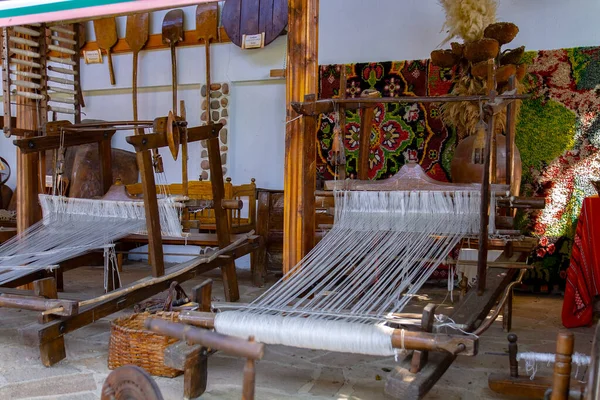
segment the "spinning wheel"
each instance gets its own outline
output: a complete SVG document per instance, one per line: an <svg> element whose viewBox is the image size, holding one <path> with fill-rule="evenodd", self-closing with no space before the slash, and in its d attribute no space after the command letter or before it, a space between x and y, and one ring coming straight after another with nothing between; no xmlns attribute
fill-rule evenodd
<svg viewBox="0 0 600 400"><path fill-rule="evenodd" d="M0 157L0 186L5 184L9 179L11 175L11 170L10 166L6 160L4 158Z"/></svg>
<svg viewBox="0 0 600 400"><path fill-rule="evenodd" d="M162 394L156 383L146 371L139 367L131 365L126 365L116 369L109 374L102 388L101 400L163 400Z"/></svg>

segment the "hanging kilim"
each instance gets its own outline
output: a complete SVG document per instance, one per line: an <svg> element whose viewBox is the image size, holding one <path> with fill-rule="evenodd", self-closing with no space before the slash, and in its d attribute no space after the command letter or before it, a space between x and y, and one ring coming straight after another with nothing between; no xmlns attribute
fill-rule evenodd
<svg viewBox="0 0 600 400"><path fill-rule="evenodd" d="M553 285L564 283L564 270L568 265L574 230L583 198L596 194L590 182L600 178L600 47L551 50L525 53L524 62L529 63L526 92L532 94L532 98L523 102L517 127L516 141L521 154L523 167L522 194L527 195L545 195L549 200L544 212L522 215L522 228L540 239L533 261L536 268L529 272L527 282L537 291L550 291ZM440 119L439 104L428 103L379 105L376 109L370 140L369 165L369 179L382 179L394 174L409 158L416 159L430 177L441 181L451 181L450 165L457 139L454 129L444 126ZM436 96L449 94L452 89L453 70L436 67L426 60L346 64L347 86L345 96L355 98L368 89L375 89L385 97L410 96ZM331 160L331 151L335 114L321 115L317 147L318 151L317 172L323 179L333 179L335 168ZM347 110L344 135L347 163L347 176L352 176L357 170L360 117L359 111ZM320 99L339 97L341 65L323 65L320 69Z"/></svg>

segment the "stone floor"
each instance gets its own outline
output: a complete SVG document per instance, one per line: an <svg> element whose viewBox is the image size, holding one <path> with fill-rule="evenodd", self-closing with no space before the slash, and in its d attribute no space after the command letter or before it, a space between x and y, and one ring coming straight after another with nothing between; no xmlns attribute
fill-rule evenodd
<svg viewBox="0 0 600 400"><path fill-rule="evenodd" d="M66 336L67 359L50 368L42 367L37 350L21 344L16 329L35 320L35 313L0 308L0 399L47 399L76 400L99 399L103 383L109 372L107 365L108 342L110 334L110 321L117 316L130 313L131 309L108 317ZM393 357L384 358L306 350L268 345L264 359L257 363L256 399L386 399L383 392L386 376L396 363ZM464 399L503 398L489 390L487 384L488 374L495 372L508 372L508 360L506 356L490 354L507 351L507 342L498 320L481 338L479 355L475 357L459 357L429 393L427 399ZM518 336L521 351L554 352L556 333L561 327L560 316L562 297L546 296L517 295L515 299L513 330ZM209 380L207 392L201 397L207 399L240 399L243 361L217 353L209 359ZM81 268L65 274L66 292L89 296L98 294L103 272L98 268ZM165 399L181 399L183 391L183 376L174 379L155 378ZM593 328L573 329L576 336L576 351L589 354L593 336ZM417 300L421 304L432 301L445 302L443 307L451 307L445 291L429 286ZM263 290L251 286L248 272L240 271L240 288L242 301L250 301ZM148 266L138 265L125 265L124 282L130 282L144 275ZM215 281L212 300L223 301L222 287L218 273L207 274ZM552 369L542 364L538 371L538 375L551 375ZM183 284L186 291L207 276Z"/></svg>

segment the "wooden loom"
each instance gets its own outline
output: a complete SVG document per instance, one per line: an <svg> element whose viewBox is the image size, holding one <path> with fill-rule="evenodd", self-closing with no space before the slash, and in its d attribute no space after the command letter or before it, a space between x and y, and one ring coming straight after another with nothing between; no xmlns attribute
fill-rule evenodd
<svg viewBox="0 0 600 400"><path fill-rule="evenodd" d="M462 324L466 331L481 335L503 310L505 331L511 328L512 287L521 279L526 267L526 258L535 245L535 241L520 237L520 233L512 229L496 229L496 222L511 222L509 211L502 211L517 208L544 208L544 199L516 197L510 190L514 169L515 101L529 96L516 94L515 77L511 78L508 92L498 95L495 90L494 73L495 63L490 59L488 70L488 96L401 97L383 98L368 92L365 97L348 99L340 98L317 100L314 94L305 94L303 101L290 101L289 105L293 111L288 110L288 117L300 118L300 122L291 123L288 134L311 138L314 133L317 119L321 114L338 111L343 114L345 109L362 109L358 170L359 180L344 180L325 182L325 189L366 190L437 190L473 189L473 185L449 184L433 181L418 166L404 166L394 177L376 182L366 181L368 169L368 145L372 122L372 111L377 103L408 103L470 101L486 102L484 108L487 125L484 153L483 182L474 186L480 188L482 195L479 236L463 243L463 247L474 247L478 249L477 268L477 290L468 290L465 284L461 301L450 316L457 323ZM434 353L429 356L417 350L411 357L407 357L390 375L386 384L386 393L397 398L420 398L424 396L452 363L457 354L449 353ZM291 218L301 218L303 248L314 241L314 228L309 230L314 212L314 197L309 195L310 188L315 186L312 174L305 170L300 181L297 175L290 179L293 185L302 186L299 193L286 186L286 190L292 190L292 195L302 196L298 207L303 217L294 216L294 207ZM497 167L494 127L495 116L503 107L507 107L506 159L507 183L498 185L495 172ZM289 136L288 159L299 156L293 152L305 152L303 158L314 156L314 149L302 145L302 140ZM293 266L291 248L294 238L288 237L284 247L284 272ZM302 18L317 18L311 5L296 4L295 13L302 13ZM296 75L292 85L300 79L307 79L308 70L300 70L296 66L289 66L288 83L291 75ZM432 312L425 308L421 325L424 331L431 331L433 325ZM488 263L488 251L492 249L503 250L504 254L495 263ZM311 44L301 40L295 44L316 53ZM313 24L303 26L310 41L314 32L309 31ZM491 193L496 193L496 209L492 208ZM314 164L308 159L301 163L303 169ZM487 315L498 301L496 312L486 320ZM286 198L285 207L291 207L289 195L285 192ZM521 272L516 282L512 282L519 268ZM327 191L319 191L317 195L322 196L327 195ZM289 43L298 40L298 36L292 36ZM346 85L343 72L341 86ZM503 237L493 238L490 234Z"/></svg>
<svg viewBox="0 0 600 400"><path fill-rule="evenodd" d="M38 311L42 312L39 321L20 329L21 334L27 343L39 346L43 365L50 366L66 357L64 345L64 335L167 289L173 281L181 282L218 267L225 269L230 290L237 290L236 272L228 267L235 259L255 250L259 246L260 238L249 233L230 244L227 221L223 217L225 211L221 203L223 187L218 138L219 124L200 127L188 128L185 120L171 117L158 118L154 121L130 122L113 122L75 125L63 124L63 146L94 142L104 143L100 148L107 148L110 155L109 139L116 129L152 127L154 133L127 137L128 141L136 150L144 191L144 205L146 210L150 260L152 264L152 277L143 279L99 297L82 301L66 300L58 297L54 278L37 279L38 276L21 277L18 284L32 282L36 290L32 293L4 288L0 288L0 306ZM175 135L183 133L189 142L204 140L208 142L211 173L213 177L213 196L220 250L209 257L197 257L191 261L165 269L164 264L156 192L150 150L167 147ZM18 140L14 141L24 155L60 146L61 136L45 136ZM104 161L102 165L109 169L109 163ZM103 181L109 183L108 179L103 175Z"/></svg>

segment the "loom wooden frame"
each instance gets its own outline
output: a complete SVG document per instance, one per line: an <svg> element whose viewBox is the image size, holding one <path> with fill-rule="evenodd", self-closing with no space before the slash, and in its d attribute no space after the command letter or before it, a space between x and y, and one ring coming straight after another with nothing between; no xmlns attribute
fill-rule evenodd
<svg viewBox="0 0 600 400"><path fill-rule="evenodd" d="M51 300L43 298L57 299L56 281L43 273L34 273L8 284L13 287L29 283L36 287L44 285L46 290L35 289L34 293L0 286L0 306L33 310L43 310L38 321L18 330L26 343L39 347L42 364L48 367L65 358L64 335L167 289L173 281L182 282L215 268L222 268L224 277L226 293L234 299L238 292L236 275L233 260L254 251L260 246L261 238L251 233L231 245L226 213L223 207L215 207L216 228L219 245L224 253L213 259L198 257L187 267L175 266L165 270L162 249L156 192L150 149L168 146L167 130L162 118L155 119L154 126L166 128L152 134L131 136L126 139L135 148L144 190L144 204L150 215L146 222L149 233L149 252L152 262L152 279L145 278L120 289L116 288L116 283L112 283L113 291L93 299L83 301ZM76 145L99 142L105 192L111 186L112 180L110 173L110 139L116 130L107 123L99 123L99 129L83 129L84 124L74 125L63 123L67 127L63 144ZM221 124L212 124L208 126L191 128L190 141L204 140L208 141L211 177L219 177L212 180L214 204L222 204L223 184L218 135ZM61 142L58 137L40 136L13 141L24 157L42 151L59 147ZM66 261L64 266L58 267L61 272L65 270L65 266L76 268L93 253L89 253L84 256ZM19 182L37 187L37 175L32 180ZM187 129L187 123L178 120L180 129Z"/></svg>
<svg viewBox="0 0 600 400"><path fill-rule="evenodd" d="M362 110L359 161L359 179L367 179L368 154L367 149L368 137L372 124L372 111L376 103L393 102L488 101L485 108L488 127L486 134L484 156L484 178L481 186L482 198L480 234L477 241L478 255L478 275L477 292L464 290L463 298L452 316L455 321L467 325L467 331L472 331L482 324L490 310L506 289L511 290L509 285L518 270L511 268L500 268L491 274L487 273L487 250L499 245L511 258L518 247L523 246L517 261L524 262L528 253L534 246L530 243L493 243L488 238L488 225L490 210L490 185L496 182L496 146L494 130L494 119L497 112L507 105L507 184L511 184L514 171L515 100L524 98L514 92L498 96L496 89L494 61L488 64L488 95L471 98L451 97L420 97L352 99L341 98L318 101L318 18L319 0L289 0L288 61L286 75L287 92L286 159L284 181L284 232L283 269L285 273L291 270L315 244L315 212L316 162L315 135L319 113L333 110L337 104L340 110L351 108ZM403 362L390 376L386 384L386 393L397 398L422 398L433 386L455 359L456 355L437 353L427 357L415 352L412 357L407 357ZM510 291L504 316L510 321L512 298ZM516 86L515 76L510 79L510 89L514 90ZM423 329L428 325L423 320ZM504 327L510 329L510 323Z"/></svg>

